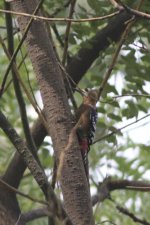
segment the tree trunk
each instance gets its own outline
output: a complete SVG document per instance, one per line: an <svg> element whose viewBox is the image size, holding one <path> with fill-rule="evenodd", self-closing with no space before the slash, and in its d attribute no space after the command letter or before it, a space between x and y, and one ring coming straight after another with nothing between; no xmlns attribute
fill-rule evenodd
<svg viewBox="0 0 150 225"><path fill-rule="evenodd" d="M72 118L68 102L60 69L55 56L51 42L46 32L44 23L40 21L34 21L30 29L26 38L26 42L29 55L33 65L34 70L36 74L39 85L44 105L44 108L48 126L49 132L51 135L55 152L56 157L58 163L61 152L65 150L68 143L68 138L73 126L72 122ZM89 189L86 179L82 161L77 139L75 136L73 142L67 150L63 163L60 179L64 200L64 205L69 217L75 225L90 225L94 224L92 213L92 207ZM37 1L33 0L28 1L26 0L22 1L18 0L13 2L12 3L14 10L20 12L33 13L36 7ZM19 17L18 21L20 29L23 33L30 18L24 17Z"/></svg>
<svg viewBox="0 0 150 225"><path fill-rule="evenodd" d="M107 26L97 32L97 34L91 39L86 42L89 43L89 41L91 46L90 50L89 48L82 47L77 54L72 59L70 63L68 64L67 69L70 76L71 76L75 83L78 83L82 78L93 62L98 56L100 51L102 51L111 44L110 40L116 42L120 37L125 28L126 24L125 21L129 19L131 16L125 11L126 12L122 12L110 21ZM16 152L11 162L6 171L5 175L5 180L11 185L17 188L19 185L26 167L26 166L23 160L20 155ZM37 120L33 129L32 130L32 135L37 148L42 144L43 140L47 133L43 125L40 120Z"/></svg>
<svg viewBox="0 0 150 225"><path fill-rule="evenodd" d="M0 225L15 225L17 222L19 218L20 212L21 214L18 204L15 193L14 193L10 191L5 187L1 184L0 185L0 193L4 193L2 194L0 194ZM22 224L18 223L18 225L24 225L22 222Z"/></svg>

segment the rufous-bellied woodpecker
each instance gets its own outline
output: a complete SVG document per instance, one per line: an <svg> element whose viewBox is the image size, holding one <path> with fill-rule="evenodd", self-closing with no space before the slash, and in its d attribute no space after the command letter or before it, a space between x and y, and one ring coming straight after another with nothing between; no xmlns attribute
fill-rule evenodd
<svg viewBox="0 0 150 225"><path fill-rule="evenodd" d="M89 178L88 159L88 153L90 149L90 146L93 142L95 132L96 128L97 116L96 104L98 99L98 92L95 90L90 90L86 89L84 90L77 90L83 97L83 101L81 105L79 107L76 112L76 121L77 121L76 125L77 129L76 130L79 142L79 144L81 147L81 152L86 175L87 177L87 181Z"/></svg>

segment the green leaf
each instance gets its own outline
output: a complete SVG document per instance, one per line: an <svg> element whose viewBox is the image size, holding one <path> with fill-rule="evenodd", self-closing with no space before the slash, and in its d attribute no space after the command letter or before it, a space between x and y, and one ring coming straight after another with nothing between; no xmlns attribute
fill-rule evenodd
<svg viewBox="0 0 150 225"><path fill-rule="evenodd" d="M112 113L110 113L106 115L108 116L108 117L114 120L118 121L122 121L122 118L119 116Z"/></svg>
<svg viewBox="0 0 150 225"><path fill-rule="evenodd" d="M138 111L139 113L137 105L132 101L126 100L128 101L124 101L128 104L128 107L122 110L122 115L127 118L129 119L130 118L137 117L138 115Z"/></svg>
<svg viewBox="0 0 150 225"><path fill-rule="evenodd" d="M112 135L107 138L108 143L111 143L116 144L116 142L117 140L115 135Z"/></svg>

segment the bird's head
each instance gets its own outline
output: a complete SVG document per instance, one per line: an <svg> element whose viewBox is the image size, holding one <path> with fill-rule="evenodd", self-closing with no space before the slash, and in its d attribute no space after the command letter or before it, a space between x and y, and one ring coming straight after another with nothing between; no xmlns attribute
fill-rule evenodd
<svg viewBox="0 0 150 225"><path fill-rule="evenodd" d="M91 89L85 88L87 89L76 89L83 97L83 103L86 104L92 104L90 105L95 106L98 100L98 91L95 89Z"/></svg>

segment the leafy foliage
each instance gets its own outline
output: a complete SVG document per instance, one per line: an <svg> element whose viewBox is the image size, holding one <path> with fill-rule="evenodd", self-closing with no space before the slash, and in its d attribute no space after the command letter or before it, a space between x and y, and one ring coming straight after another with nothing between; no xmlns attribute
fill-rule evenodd
<svg viewBox="0 0 150 225"><path fill-rule="evenodd" d="M144 137L146 130L142 124L138 134L136 133L137 122L134 129L137 136L138 135L138 140L130 136L130 126L126 132L116 130L136 120L149 113L150 107L149 88L150 86L149 65L150 57L150 34L148 31L150 21L142 20L138 19L132 28L123 46L118 59L108 83L105 87L101 101L98 104L98 116L97 131L95 139L103 139L93 144L89 156L90 174L93 179L90 180L91 188L94 193L96 189L93 180L97 183L102 180L107 176L112 176L119 179L148 180L150 171L149 168L149 156L150 144L149 140L145 140ZM88 41L92 37L110 21L108 20L94 22L78 23L72 23L69 38L68 54L71 59L82 47L91 48ZM109 66L116 48L116 44L112 43L105 51L99 53L99 55L78 85L82 88L89 87L99 88L101 82L106 71ZM143 193L128 191L114 191L112 197L116 203L127 207L136 215L150 221L149 208L150 207L147 193ZM5 113L13 125L18 131L22 137L24 137L17 100L14 92L10 73L7 83L8 87L0 101L1 110ZM84 18L100 16L112 13L114 10L109 1L86 0L77 2L74 15L75 18ZM112 221L116 224L136 224L129 218L119 213L113 203L107 200L95 208L95 216L96 224L106 220ZM4 134L0 131L0 171L1 175L4 173L12 157L14 151L13 147L8 141ZM29 58L26 58L20 69L20 74L31 95L31 85L34 96L37 92L38 88ZM45 141L41 147L38 153L43 166L48 175L50 182L52 177L53 163L53 158L52 147L49 142ZM38 199L42 199L42 194L27 170L25 176L20 185L20 190ZM48 15L52 15L54 11L58 11L54 17L68 17L68 8L64 7L64 1L60 0L50 1L46 0L43 7ZM57 36L53 29L52 36L60 59L62 59L63 48L61 45L60 40L64 43L66 24L61 22L55 23L58 32ZM39 204L35 204L19 196L19 202L23 212L29 211L39 206ZM1 56L0 60L1 68L1 83L8 65L8 61L1 46L0 51ZM25 93L24 94L28 115L31 125L34 120L32 114L34 110ZM150 14L150 2L146 0L140 9ZM47 219L41 219L28 223L31 225L47 224ZM138 1L123 1L130 6L136 5ZM18 66L22 59L22 54L18 54L16 61ZM5 26L4 15L0 19L0 25ZM78 105L81 99L76 93L75 98ZM5 28L2 31L3 38L7 36ZM25 46L22 49L23 55L27 54ZM18 36L15 34L15 43L18 44ZM112 131L113 135L106 137ZM59 185L56 191L60 192ZM149 121L145 125L143 119L143 123L146 127ZM116 97L121 94L123 97ZM0 7L2 8L2 1Z"/></svg>

